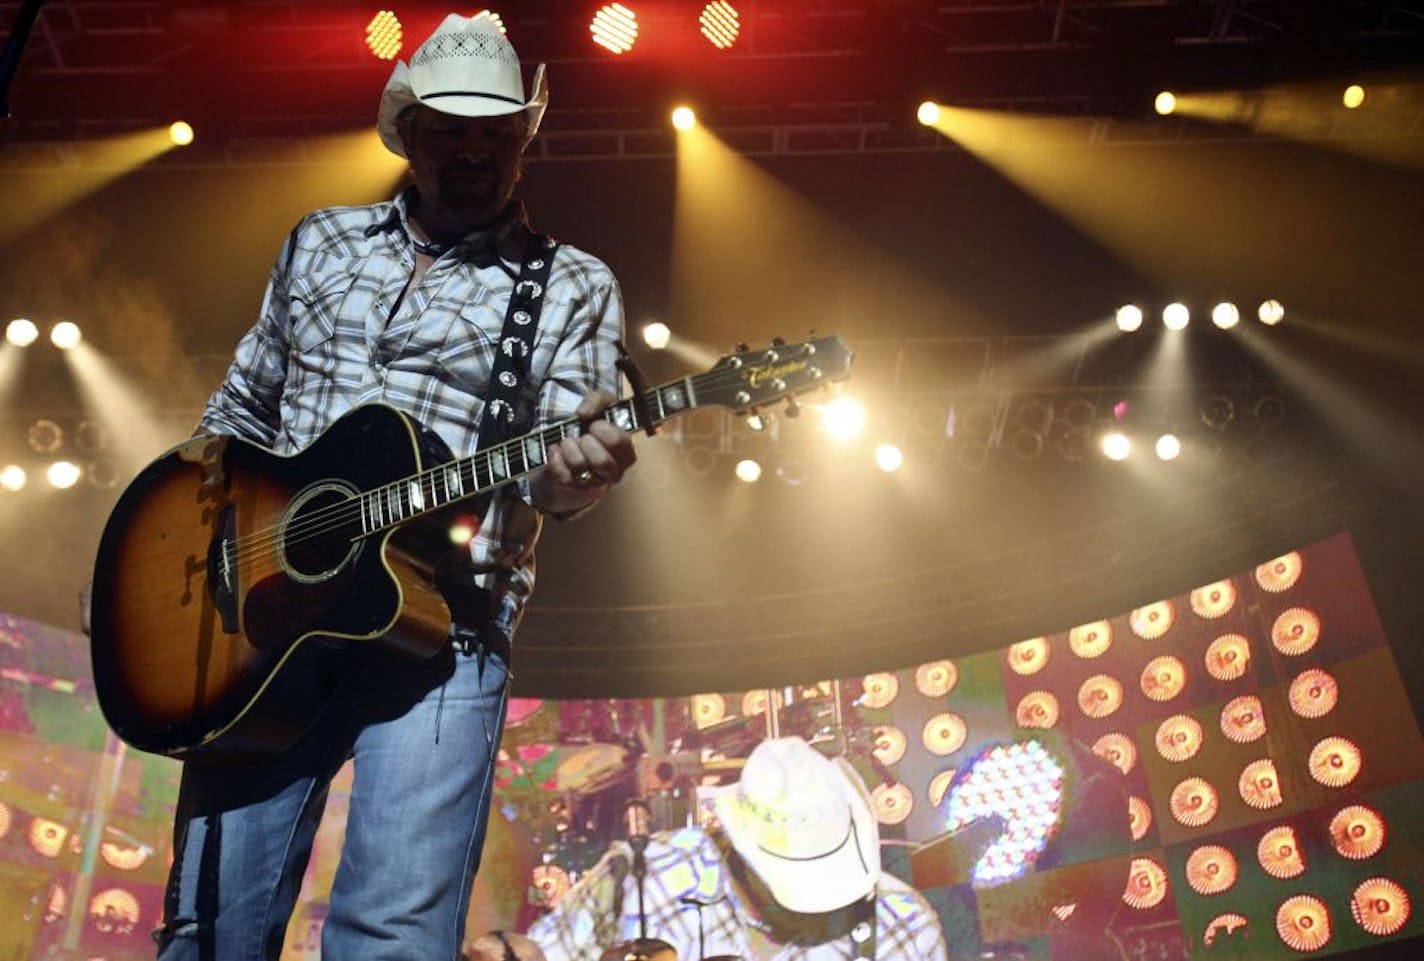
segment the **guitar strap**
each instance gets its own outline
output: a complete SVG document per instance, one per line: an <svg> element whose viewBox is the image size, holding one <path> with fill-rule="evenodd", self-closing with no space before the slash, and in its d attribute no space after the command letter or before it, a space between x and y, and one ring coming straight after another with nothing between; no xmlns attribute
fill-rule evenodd
<svg viewBox="0 0 1424 961"><path fill-rule="evenodd" d="M502 442L511 436L518 416L520 392L529 372L529 362L558 242L546 235L532 232L524 248L520 272L509 302L494 359L481 418L476 447L478 451ZM446 556L455 562L443 563L435 571L435 582L451 609L457 647L486 637L492 602L490 593L473 585L473 575L467 563L468 553L460 550ZM483 517L490 499L486 497L476 500L476 516Z"/></svg>

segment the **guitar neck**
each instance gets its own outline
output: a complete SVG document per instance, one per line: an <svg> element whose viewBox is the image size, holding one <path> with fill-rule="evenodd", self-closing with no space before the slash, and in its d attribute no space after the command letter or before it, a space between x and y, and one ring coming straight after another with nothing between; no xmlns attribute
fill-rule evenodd
<svg viewBox="0 0 1424 961"><path fill-rule="evenodd" d="M569 418L369 491L361 495L362 528L365 534L375 534L450 505L494 491L542 468L547 462L548 449L565 438L576 437L586 430L579 418ZM640 404L638 395L622 399L602 411L601 418L624 430L652 432L668 418L697 407L696 377L687 377L649 390Z"/></svg>
<svg viewBox="0 0 1424 961"><path fill-rule="evenodd" d="M790 345L778 343L769 348L726 356L707 372L680 378L620 400L603 411L602 418L623 430L652 432L667 419L704 406L722 406L740 414L767 403L808 391L848 376L851 354L839 338L832 336ZM569 418L361 494L362 534L375 534L457 502L485 494L532 473L546 465L549 447L564 439L579 436L586 428L578 418Z"/></svg>

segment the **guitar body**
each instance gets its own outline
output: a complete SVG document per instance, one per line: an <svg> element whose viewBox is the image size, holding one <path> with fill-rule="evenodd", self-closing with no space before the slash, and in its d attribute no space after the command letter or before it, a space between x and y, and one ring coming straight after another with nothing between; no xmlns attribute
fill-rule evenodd
<svg viewBox="0 0 1424 961"><path fill-rule="evenodd" d="M187 440L147 467L123 493L104 530L96 560L92 613L92 658L97 695L107 720L125 741L143 750L184 758L210 753L272 754L292 744L366 651L394 651L409 657L430 657L446 642L451 611L432 581L435 565L452 546L438 512L369 536L377 509L361 497L450 458L450 452L405 415L381 404L348 413L302 453L285 458L239 438L207 436Z"/></svg>

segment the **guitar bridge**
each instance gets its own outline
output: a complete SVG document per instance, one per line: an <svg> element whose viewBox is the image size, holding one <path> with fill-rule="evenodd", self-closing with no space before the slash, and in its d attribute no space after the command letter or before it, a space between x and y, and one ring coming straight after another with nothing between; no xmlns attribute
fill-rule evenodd
<svg viewBox="0 0 1424 961"><path fill-rule="evenodd" d="M237 569L235 541L235 506L230 504L220 510L216 534L209 547L207 561L207 578L209 597L221 617L223 630L227 633L237 633L239 629L237 610Z"/></svg>

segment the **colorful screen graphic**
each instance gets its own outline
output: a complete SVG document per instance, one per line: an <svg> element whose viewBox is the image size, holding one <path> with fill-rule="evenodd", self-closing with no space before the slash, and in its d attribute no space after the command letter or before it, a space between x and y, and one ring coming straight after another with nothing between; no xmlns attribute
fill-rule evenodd
<svg viewBox="0 0 1424 961"><path fill-rule="evenodd" d="M470 911L470 935L495 928L530 932L556 956L590 957L636 931L636 904L622 897L613 917L591 922L583 954L568 953L575 927L625 875L630 801L645 805L656 851L718 858L700 839L717 830L714 795L740 783L752 751L770 737L794 737L850 764L873 814L883 870L905 889L905 911L928 912L957 957L1060 959L1294 958L1354 950L1420 935L1424 872L1424 743L1348 535L1341 535L1129 612L980 653L886 672L778 688L647 700L513 701L497 773L496 806ZM82 639L10 618L0 628L0 909L23 922L0 933L0 954L28 958L65 943L110 958L150 957L147 933L158 921L177 765L124 750L106 732L94 706ZM349 791L349 770L335 784L284 957L315 959ZM675 944L682 958L699 957L694 920L648 931ZM895 955L882 926L879 957Z"/></svg>

